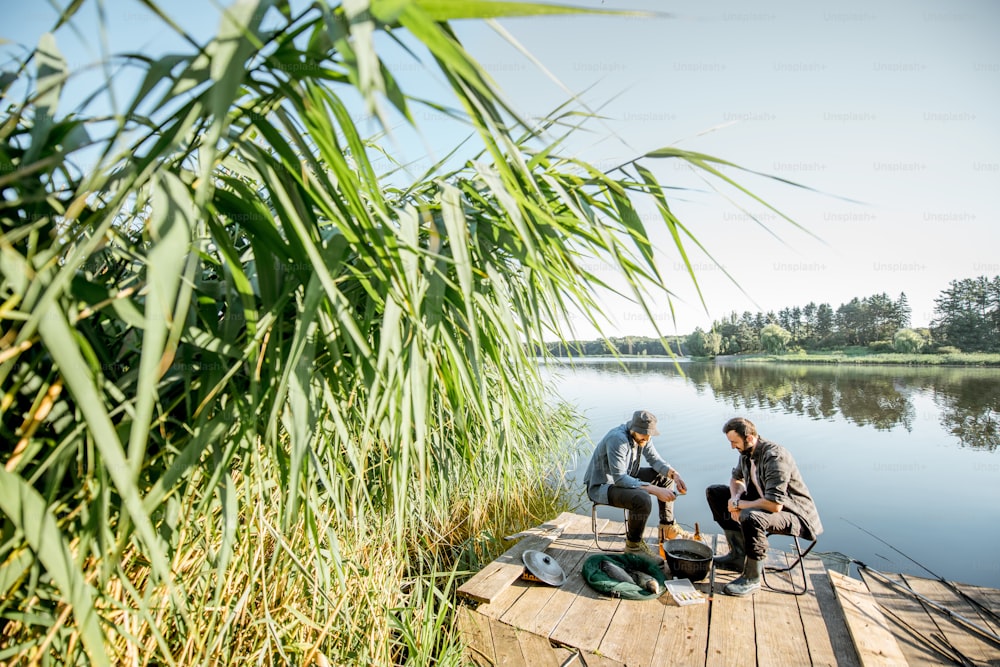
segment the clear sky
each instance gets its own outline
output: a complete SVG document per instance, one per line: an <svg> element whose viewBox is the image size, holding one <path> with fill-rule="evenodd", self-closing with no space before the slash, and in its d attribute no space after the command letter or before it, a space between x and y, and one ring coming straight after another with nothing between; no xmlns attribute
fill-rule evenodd
<svg viewBox="0 0 1000 667"><path fill-rule="evenodd" d="M708 258L696 251L693 258L708 310L702 306L652 208L642 215L661 249L666 284L678 295L676 327L664 301L650 305L664 332L686 334L732 312L778 310L815 301L836 307L852 298L882 293L908 296L914 326L926 326L933 317L933 301L951 280L1000 274L1000 44L1000 4L992 0L927 0L818 2L711 0L586 0L572 4L602 8L652 10L670 14L651 18L573 17L508 19L498 24L549 69L558 86L489 25L473 22L456 23L457 32L518 108L528 116L542 115L566 101L570 91L606 118L572 140L568 150L606 168L669 144L715 155L746 167L798 182L821 192L817 193L747 175L743 182L820 239L794 227L759 206L750 207L767 230L671 162L653 163L661 182L695 188L678 196L672 208L740 286L736 287ZM107 1L110 50L157 49L157 35L168 33L135 2ZM0 37L29 46L53 23L54 10L42 3L3 1ZM181 0L162 4L198 38L208 38L218 26L218 10L208 3ZM63 28L56 36L72 68L99 60L98 31L87 27L76 35ZM610 334L652 334L633 303L606 298ZM430 114L420 118L431 145L440 145L448 126ZM388 65L398 68L404 85L435 86L401 59ZM400 158L420 163L423 143L403 141ZM590 268L614 283L612 269L597 263ZM592 337L594 332L576 321L578 338ZM119 75L119 96L129 78Z"/></svg>

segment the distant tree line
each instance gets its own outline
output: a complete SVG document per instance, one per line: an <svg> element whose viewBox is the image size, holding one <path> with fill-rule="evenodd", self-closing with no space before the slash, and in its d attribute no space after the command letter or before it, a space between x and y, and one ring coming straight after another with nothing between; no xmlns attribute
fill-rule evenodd
<svg viewBox="0 0 1000 667"><path fill-rule="evenodd" d="M947 345L966 351L1000 352L1000 276L995 276L992 280L982 276L977 278L952 281L935 301L935 316L931 330L934 338Z"/></svg>
<svg viewBox="0 0 1000 667"><path fill-rule="evenodd" d="M910 329L911 310L904 292L894 299L884 293L853 299L835 309L825 303L785 308L777 312L732 314L714 322L707 332L698 327L690 335L668 338L667 343L674 354L697 356L711 356L765 352L776 353L791 350L822 350L853 346L866 346L877 352L897 351L906 353L948 351L979 352L1000 352L1000 275L991 279L982 277L952 281L935 301L934 318L929 328ZM652 337L625 336L597 340L547 344L548 351L555 356L596 356L614 354L637 355L661 355L666 352L663 341Z"/></svg>
<svg viewBox="0 0 1000 667"><path fill-rule="evenodd" d="M734 312L721 320L715 321L708 333L698 328L687 337L686 342L690 353L696 356L761 352L775 353L791 349L829 349L850 345L861 346L883 343L890 349L895 333L909 327L911 310L904 292L895 300L884 293L859 299L855 298L834 310L829 304L811 302L804 306L796 306L766 313L745 311L740 317Z"/></svg>
<svg viewBox="0 0 1000 667"><path fill-rule="evenodd" d="M546 344L549 354L559 357L624 355L655 356L667 354L667 345L673 354L683 356L690 353L684 348L685 337L680 336L665 337L666 346L662 340L655 337L625 336L587 341L571 341L564 343L559 342Z"/></svg>

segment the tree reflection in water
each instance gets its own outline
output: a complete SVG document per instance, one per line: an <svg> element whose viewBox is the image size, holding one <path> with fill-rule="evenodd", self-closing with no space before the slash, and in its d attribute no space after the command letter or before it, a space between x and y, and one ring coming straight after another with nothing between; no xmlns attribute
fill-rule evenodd
<svg viewBox="0 0 1000 667"><path fill-rule="evenodd" d="M941 426L956 436L963 445L993 451L1000 445L1000 434L998 434L998 411L1000 411L1000 379L994 378L970 378L965 381L949 387L950 391L936 389L934 398L941 411Z"/></svg>
<svg viewBox="0 0 1000 667"><path fill-rule="evenodd" d="M886 431L901 428L910 431L916 418L914 398L920 395L930 396L939 409L941 426L957 438L961 446L994 451L1000 444L1000 374L996 369L887 366L838 366L761 363L682 363L683 372L699 393L711 390L717 400L731 406L735 412L758 410L776 410L824 421L839 416L855 424ZM632 372L656 372L677 375L678 369L668 361L627 361L621 363L609 362L601 367L601 373L623 375Z"/></svg>

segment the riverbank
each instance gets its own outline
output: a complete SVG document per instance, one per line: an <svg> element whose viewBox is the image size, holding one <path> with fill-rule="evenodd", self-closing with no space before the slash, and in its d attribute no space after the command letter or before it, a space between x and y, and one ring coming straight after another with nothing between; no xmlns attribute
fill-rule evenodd
<svg viewBox="0 0 1000 667"><path fill-rule="evenodd" d="M847 349L843 350L786 353L782 354L756 354L719 356L714 359L718 363L762 363L888 365L929 366L967 366L1000 367L1000 353L964 353L960 352L937 354L873 353L863 349Z"/></svg>

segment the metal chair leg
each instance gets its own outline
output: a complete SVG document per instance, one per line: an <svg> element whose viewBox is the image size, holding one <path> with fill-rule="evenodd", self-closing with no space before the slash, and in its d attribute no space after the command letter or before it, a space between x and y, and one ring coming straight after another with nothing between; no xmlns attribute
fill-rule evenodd
<svg viewBox="0 0 1000 667"><path fill-rule="evenodd" d="M776 592L797 595L801 595L806 593L808 589L808 581L804 566L803 560L818 542L815 538L803 552L797 536L792 536L797 557L795 561L786 567L781 568L771 567L766 567L762 569L762 583L769 589ZM798 586L793 580L794 576L790 575L789 582L792 587L791 590L787 590L771 586L767 581L766 572L772 572L779 573L788 572L795 568L797 565L801 576L802 585Z"/></svg>
<svg viewBox="0 0 1000 667"><path fill-rule="evenodd" d="M600 542L601 538L611 538L624 536L626 532L611 533L603 532L599 532L597 528L597 521L596 510L600 503L593 503L591 514L591 525L594 538L594 544L599 550L607 552L621 552L625 549L619 549L602 546ZM628 516L628 511L623 509L623 518L625 526L627 532Z"/></svg>

